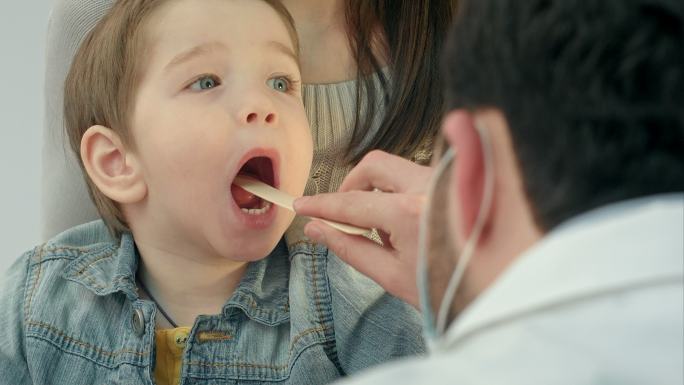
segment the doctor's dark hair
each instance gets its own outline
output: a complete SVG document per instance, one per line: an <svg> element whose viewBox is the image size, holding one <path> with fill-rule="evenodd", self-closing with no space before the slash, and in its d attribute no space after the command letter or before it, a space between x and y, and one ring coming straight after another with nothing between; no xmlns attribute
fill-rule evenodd
<svg viewBox="0 0 684 385"><path fill-rule="evenodd" d="M123 232L128 230L127 222L118 204L99 191L87 173L80 155L80 147L82 138L87 129L95 125L102 125L117 133L126 147L135 150L135 144L129 129L135 96L145 63L144 49L148 48L144 31L146 22L155 11L172 0L116 0L104 16L86 36L75 55L64 84L64 123L70 146L78 161L87 185L90 196L103 220L113 235L117 237ZM296 54L299 52L299 42L292 17L279 0L261 0L277 12L287 28Z"/></svg>
<svg viewBox="0 0 684 385"><path fill-rule="evenodd" d="M506 117L526 192L538 225L547 231L570 217L605 204L636 197L684 190L684 2L676 0L465 0L447 46L444 67L447 86L446 98L449 108L479 109L492 107L501 110Z"/></svg>

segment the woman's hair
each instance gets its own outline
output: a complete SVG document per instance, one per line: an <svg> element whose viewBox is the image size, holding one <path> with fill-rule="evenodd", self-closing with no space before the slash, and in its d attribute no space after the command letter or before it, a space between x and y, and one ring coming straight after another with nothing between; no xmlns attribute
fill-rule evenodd
<svg viewBox="0 0 684 385"><path fill-rule="evenodd" d="M87 36L80 46L73 60L64 85L64 121L71 148L75 153L87 184L90 196L102 218L114 236L118 236L124 231L128 230L127 223L118 205L101 192L88 176L80 155L81 140L87 129L95 125L101 125L109 128L118 134L125 146L133 149L135 145L130 135L129 128L133 106L141 72L145 62L144 57L145 37L143 32L145 23L153 12L170 0L118 0ZM262 0L276 10L288 29L296 52L298 53L299 45L292 17L279 0Z"/></svg>
<svg viewBox="0 0 684 385"><path fill-rule="evenodd" d="M350 142L346 153L348 161L356 164L369 150L378 149L409 158L416 158L418 152L429 147L439 127L443 113L442 78L440 71L440 55L456 9L457 0L348 0L346 14L349 38L358 67L358 80L355 124ZM380 100L384 101L385 113L376 132L369 136L375 115L379 113ZM380 61L376 56L378 46L387 54L388 74L382 71ZM372 77L375 72L379 75L381 87L380 95Z"/></svg>

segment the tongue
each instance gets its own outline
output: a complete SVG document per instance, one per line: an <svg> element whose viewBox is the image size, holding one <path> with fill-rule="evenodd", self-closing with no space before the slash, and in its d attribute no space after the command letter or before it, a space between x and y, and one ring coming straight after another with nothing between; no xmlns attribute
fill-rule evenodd
<svg viewBox="0 0 684 385"><path fill-rule="evenodd" d="M233 198L238 206L238 207L242 208L253 209L260 207L261 200L262 199L234 184L231 187L231 191Z"/></svg>

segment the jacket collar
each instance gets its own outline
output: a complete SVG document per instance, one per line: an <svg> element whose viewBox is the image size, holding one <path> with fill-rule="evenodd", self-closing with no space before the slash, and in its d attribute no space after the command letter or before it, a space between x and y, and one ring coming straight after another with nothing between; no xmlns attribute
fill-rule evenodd
<svg viewBox="0 0 684 385"><path fill-rule="evenodd" d="M68 265L63 275L65 279L79 283L97 295L103 296L122 291L131 302L138 298L135 280L139 257L131 234L123 233L118 243L113 240L107 243L99 243L83 248L79 256Z"/></svg>
<svg viewBox="0 0 684 385"><path fill-rule="evenodd" d="M65 279L78 283L98 296L104 296L120 292L125 294L130 301L138 300L136 281L139 255L131 233L124 233L118 242L105 235L106 229L103 224L95 224L99 235L109 240L105 242L99 242L79 248L78 257L68 264L63 275ZM273 326L289 320L289 250L282 240L268 257L249 264L244 275L234 293L223 307L223 314L228 316L238 308L251 319L264 324ZM90 224L86 231L92 231L94 225Z"/></svg>
<svg viewBox="0 0 684 385"><path fill-rule="evenodd" d="M275 326L289 320L290 316L289 309L289 282L290 262L289 257L290 253L284 241L281 241L268 257L249 264L243 277L232 296L223 307L223 314L228 316L238 309L245 313L252 320L271 326Z"/></svg>
<svg viewBox="0 0 684 385"><path fill-rule="evenodd" d="M445 337L438 346L442 344L450 345L484 329L570 303L581 301L619 291L651 285L670 284L682 284L684 275L682 261L684 250L682 239L684 232L684 193L676 193L626 201L601 208L580 216L554 230L538 244L519 257L495 282L492 286L477 298L449 328Z"/></svg>

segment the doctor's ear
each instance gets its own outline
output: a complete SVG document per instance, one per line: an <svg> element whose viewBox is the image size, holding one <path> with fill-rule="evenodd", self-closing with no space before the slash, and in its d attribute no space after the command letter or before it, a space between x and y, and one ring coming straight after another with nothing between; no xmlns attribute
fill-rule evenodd
<svg viewBox="0 0 684 385"><path fill-rule="evenodd" d="M486 176L484 154L480 137L478 133L473 113L463 110L455 110L448 113L445 117L442 124L442 131L447 140L449 146L453 148L456 153L451 178L452 209L458 217L455 229L458 233L458 237L462 240L469 238L477 218L480 207L483 201L485 180ZM487 222L489 218L485 218L485 229Z"/></svg>
<svg viewBox="0 0 684 385"><path fill-rule="evenodd" d="M124 204L129 204L141 201L147 195L147 187L137 158L127 151L119 135L107 127L97 125L89 128L84 134L81 140L80 153L85 169L89 177L101 192L113 201Z"/></svg>

